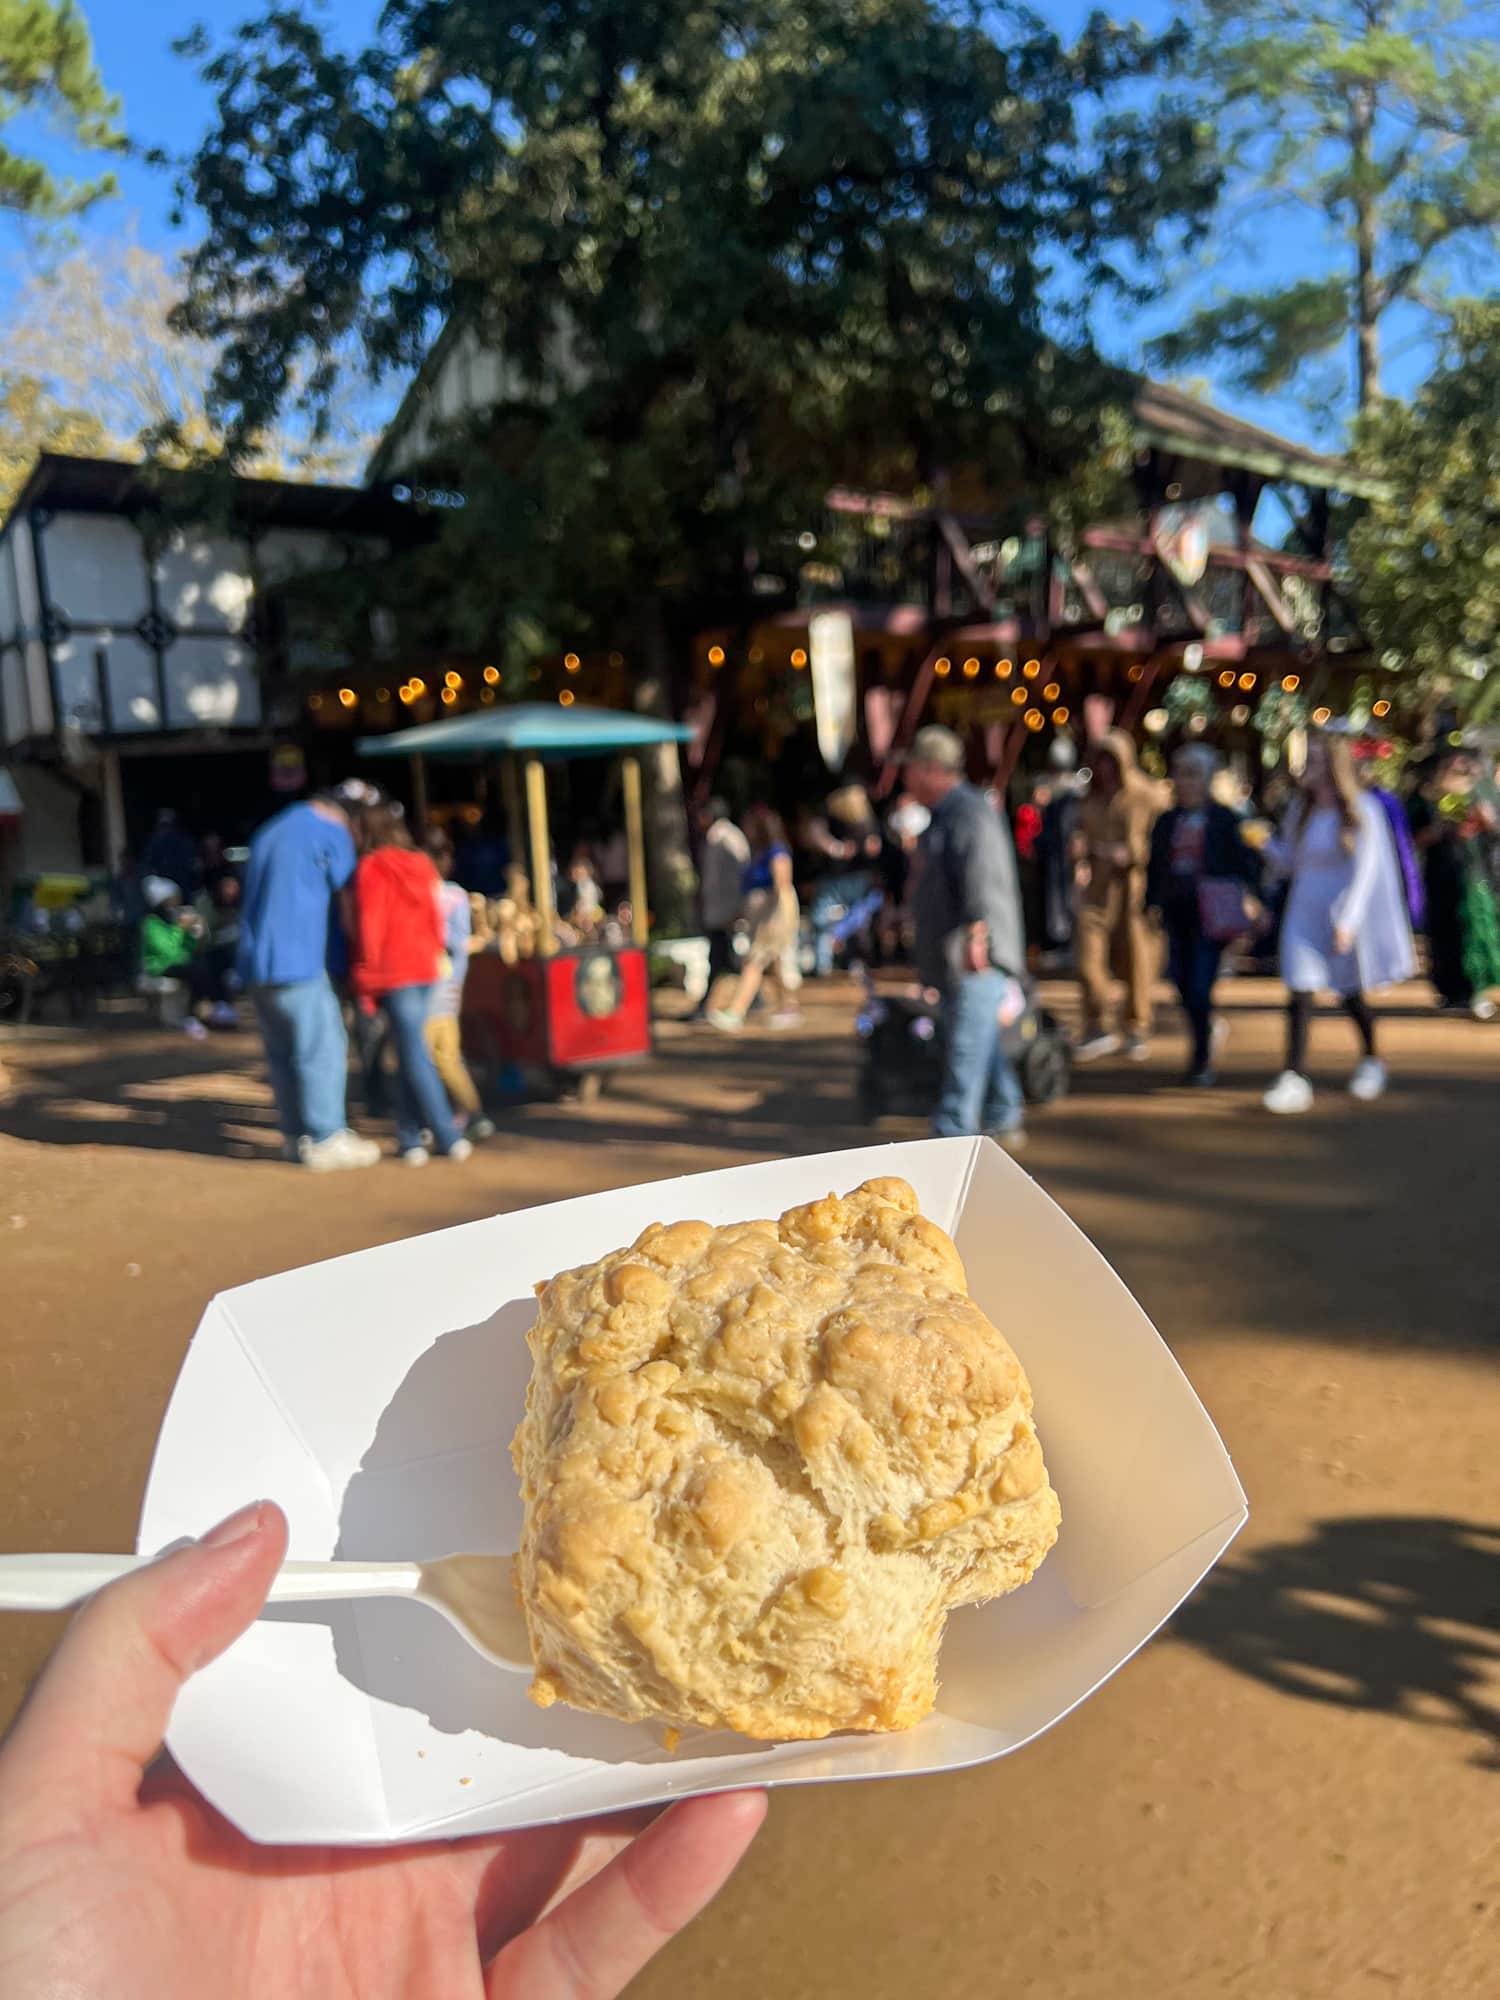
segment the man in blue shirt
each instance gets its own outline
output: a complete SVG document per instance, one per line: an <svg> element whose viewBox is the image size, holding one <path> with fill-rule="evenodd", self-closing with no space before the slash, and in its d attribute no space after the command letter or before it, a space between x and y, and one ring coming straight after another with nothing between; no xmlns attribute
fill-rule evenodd
<svg viewBox="0 0 1500 2000"><path fill-rule="evenodd" d="M941 994L944 1062L940 1097L931 1122L934 1137L988 1132L1012 1151L1024 1144L1024 1101L1020 1084L1004 1049L999 1014L1009 980L1025 973L1024 938L1017 871L1008 829L981 793L964 779L965 755L961 737L939 724L917 729L904 765L906 788L932 815L920 842L912 898L915 962L920 979Z"/></svg>
<svg viewBox="0 0 1500 2000"><path fill-rule="evenodd" d="M258 1014L286 1157L321 1172L372 1165L379 1156L379 1146L352 1133L346 1126L347 1039L341 1009L328 972L330 930L337 914L334 899L353 877L357 856L347 813L335 798L323 795L289 806L260 828L252 840L244 886L237 967Z"/></svg>

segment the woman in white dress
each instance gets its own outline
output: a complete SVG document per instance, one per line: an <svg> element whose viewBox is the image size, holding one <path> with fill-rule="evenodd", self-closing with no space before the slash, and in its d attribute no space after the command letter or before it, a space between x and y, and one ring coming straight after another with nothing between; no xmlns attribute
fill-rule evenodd
<svg viewBox="0 0 1500 2000"><path fill-rule="evenodd" d="M1357 785L1348 739L1326 733L1311 739L1301 789L1279 837L1268 846L1271 858L1291 879L1281 934L1281 969L1289 992L1287 1066L1262 1099L1267 1110L1281 1114L1297 1114L1311 1107L1313 1092L1305 1070L1307 1036L1315 995L1327 989L1337 994L1358 1031L1363 1051L1348 1088L1362 1102L1378 1098L1386 1087L1386 1072L1375 1051L1375 1024L1365 994L1413 975L1413 944L1396 854L1383 813Z"/></svg>

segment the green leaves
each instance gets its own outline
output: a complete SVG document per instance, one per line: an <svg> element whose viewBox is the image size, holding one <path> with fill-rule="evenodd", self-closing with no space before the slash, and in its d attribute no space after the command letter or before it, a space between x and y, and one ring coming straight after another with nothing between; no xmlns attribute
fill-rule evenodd
<svg viewBox="0 0 1500 2000"><path fill-rule="evenodd" d="M41 112L57 123L76 144L88 150L123 151L124 140L118 124L119 102L108 94L96 68L88 28L73 0L0 0L0 131L23 112ZM0 209L39 222L57 222L77 215L116 188L112 174L83 182L57 178L46 166L0 141Z"/></svg>
<svg viewBox="0 0 1500 2000"><path fill-rule="evenodd" d="M1442 692L1463 709L1481 697L1500 653L1500 431L1500 304L1465 300L1455 307L1452 332L1442 363L1409 407L1385 402L1360 423L1356 439L1362 459L1390 482L1391 498L1372 503L1348 533L1348 559L1363 620L1382 662L1401 669L1415 693Z"/></svg>

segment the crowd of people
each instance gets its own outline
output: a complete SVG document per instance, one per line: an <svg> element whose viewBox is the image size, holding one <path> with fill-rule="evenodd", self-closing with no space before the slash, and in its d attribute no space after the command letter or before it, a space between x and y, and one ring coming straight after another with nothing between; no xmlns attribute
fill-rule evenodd
<svg viewBox="0 0 1500 2000"><path fill-rule="evenodd" d="M778 813L758 803L736 824L722 800L711 801L701 821L703 919L710 943L710 986L698 1013L724 1032L739 1032L767 981L776 989L769 1026L794 1025L801 977L830 970L838 954L907 950L942 1029L943 1067L931 1124L935 1134L988 1131L1012 1146L1024 1142L1024 1107L1003 1034L1034 971L1072 969L1080 996L1075 1061L1143 1060L1150 1054L1156 981L1165 963L1187 1026L1186 1084L1209 1089L1227 1028L1212 1004L1227 949L1248 964L1274 955L1288 991L1284 1069L1263 1095L1267 1110L1287 1116L1312 1105L1306 1053L1317 994L1336 996L1358 1037L1350 1093L1369 1102L1387 1087L1368 996L1415 974L1415 931L1426 929L1430 975L1442 1006L1490 1018L1500 977L1500 925L1496 918L1500 815L1474 752L1451 743L1415 764L1405 799L1374 781L1373 742L1333 729L1311 735L1302 772L1267 818L1206 742L1189 740L1174 753L1166 783L1143 772L1129 732L1112 728L1090 747L1085 771L1057 762L1011 816L1000 798L967 782L963 739L939 724L917 730L903 768L903 787L882 826L863 787L846 783L803 821L795 847Z"/></svg>

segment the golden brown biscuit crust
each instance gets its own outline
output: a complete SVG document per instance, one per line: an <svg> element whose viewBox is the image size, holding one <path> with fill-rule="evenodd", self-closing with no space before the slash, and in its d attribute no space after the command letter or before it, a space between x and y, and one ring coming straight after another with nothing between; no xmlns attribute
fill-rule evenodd
<svg viewBox="0 0 1500 2000"><path fill-rule="evenodd" d="M901 1180L887 1177L767 1219L716 1228L695 1221L648 1228L632 1246L540 1286L526 1413L513 1445L526 1511L516 1573L537 1666L532 1696L614 1716L783 1739L909 1727L932 1709L943 1624L951 1607L1003 1594L1028 1580L1056 1538L1059 1515L1032 1422L1030 1386L1012 1350L968 1296L958 1252Z"/></svg>

